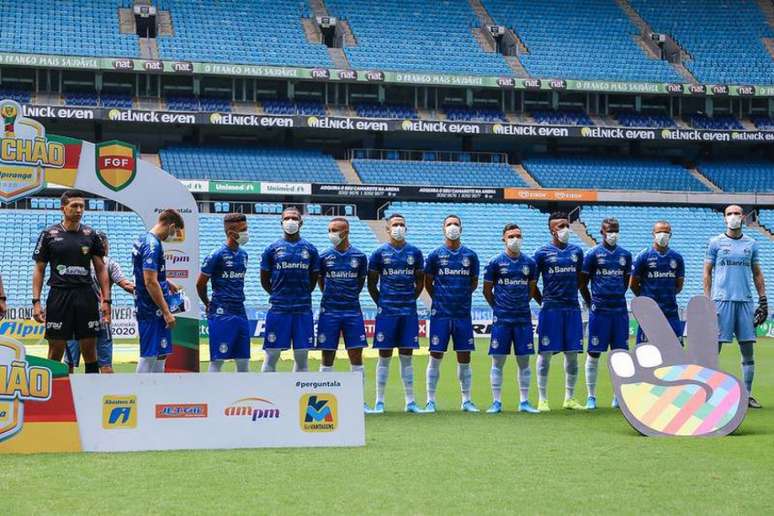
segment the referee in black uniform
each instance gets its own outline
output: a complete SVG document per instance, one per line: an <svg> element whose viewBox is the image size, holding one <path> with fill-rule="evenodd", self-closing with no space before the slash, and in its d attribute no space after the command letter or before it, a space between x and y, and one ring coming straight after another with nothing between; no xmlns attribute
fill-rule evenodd
<svg viewBox="0 0 774 516"><path fill-rule="evenodd" d="M40 235L32 257L35 262L32 287L33 319L46 325L45 336L49 344L48 359L61 361L65 350L66 342L71 339L79 340L86 373L99 373L96 349L96 337L100 327L100 308L104 322L109 323L111 314L110 306L112 302L107 272L103 260L105 253L102 241L95 230L80 223L86 206L82 192L68 189L61 197L62 221L43 230ZM45 311L42 310L40 298L47 263L50 264L49 290ZM92 264L102 293L102 305L98 306L99 301L91 283L91 268Z"/></svg>

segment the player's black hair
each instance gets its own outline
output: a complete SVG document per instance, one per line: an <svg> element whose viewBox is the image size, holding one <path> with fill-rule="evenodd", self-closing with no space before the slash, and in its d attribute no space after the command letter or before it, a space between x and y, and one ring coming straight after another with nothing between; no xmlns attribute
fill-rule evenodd
<svg viewBox="0 0 774 516"><path fill-rule="evenodd" d="M601 227L603 227L606 225L617 224L621 225L618 219L614 217L607 217L609 218L604 218L601 223Z"/></svg>
<svg viewBox="0 0 774 516"><path fill-rule="evenodd" d="M502 232L503 235L507 232L514 229L520 229L520 228L517 224L513 223L509 223L505 225Z"/></svg>
<svg viewBox="0 0 774 516"><path fill-rule="evenodd" d="M223 222L224 220L224 226L227 225L236 223L247 222L246 215L242 213L229 213L224 216Z"/></svg>
<svg viewBox="0 0 774 516"><path fill-rule="evenodd" d="M565 212L561 211L557 211L551 213L548 220L548 224L550 228L550 225L551 221L559 219L567 219L569 222L569 215Z"/></svg>
<svg viewBox="0 0 774 516"><path fill-rule="evenodd" d="M106 233L102 231L96 231L96 234L103 244L103 246L105 245L109 245L109 241L108 237Z"/></svg>
<svg viewBox="0 0 774 516"><path fill-rule="evenodd" d="M296 206L292 205L285 207L282 211L281 217L284 219L284 214L289 211L294 211L298 213L300 218L301 217L302 213L300 209Z"/></svg>
<svg viewBox="0 0 774 516"><path fill-rule="evenodd" d="M388 224L392 219L396 218L400 218L404 220L405 222L405 218L402 214L398 213L394 213L389 216L388 216L386 220Z"/></svg>
<svg viewBox="0 0 774 516"><path fill-rule="evenodd" d="M61 206L65 206L69 203L71 199L76 198L84 198L85 196L81 191L73 189L64 191L60 198Z"/></svg>
<svg viewBox="0 0 774 516"><path fill-rule="evenodd" d="M443 224L445 227L446 221L447 221L452 218L456 219L460 224L461 226L462 224L461 217L455 214L448 214L444 219Z"/></svg>
<svg viewBox="0 0 774 516"><path fill-rule="evenodd" d="M184 222L183 218L177 210L169 208L171 209L165 209L160 212L158 218L158 222L170 225L172 224L176 225L180 229L184 229Z"/></svg>
<svg viewBox="0 0 774 516"><path fill-rule="evenodd" d="M342 222L346 223L346 224L349 229L349 221L344 217L335 217L331 219L330 222Z"/></svg>

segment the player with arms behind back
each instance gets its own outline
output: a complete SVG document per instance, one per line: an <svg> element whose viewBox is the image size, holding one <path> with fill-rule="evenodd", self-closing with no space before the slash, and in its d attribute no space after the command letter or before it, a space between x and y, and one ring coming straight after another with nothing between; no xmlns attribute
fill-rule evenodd
<svg viewBox="0 0 774 516"><path fill-rule="evenodd" d="M367 276L367 256L349 243L349 223L346 218L336 217L331 220L328 227L328 234L332 247L322 253L320 257L320 269L319 286L322 293L317 335L317 346L322 352L321 372L334 372L334 362L340 336L343 336L352 371L360 374L364 381L362 350L367 344L365 328L359 298ZM369 408L366 404L364 408L369 413Z"/></svg>
<svg viewBox="0 0 774 516"><path fill-rule="evenodd" d="M587 398L586 409L593 410L597 408L596 399L596 387L600 354L610 349L628 349L629 329L628 309L625 294L628 288L632 261L631 253L618 245L620 230L619 221L614 218L607 218L602 221L600 232L603 242L588 251L584 259L581 276L581 294L589 309L587 360L585 369L588 394ZM617 408L617 399L613 396L612 407Z"/></svg>
<svg viewBox="0 0 774 516"><path fill-rule="evenodd" d="M440 373L440 365L452 337L458 365L457 370L462 396L461 410L465 412L476 412L480 411L471 400L472 372L470 361L470 354L475 348L471 315L472 294L477 287L480 266L477 254L461 243L462 224L459 215L449 215L443 221L444 245L434 250L428 255L424 270L424 286L432 300L430 327L430 356L427 369L427 392L428 398L425 411L432 412L436 411L435 396Z"/></svg>
<svg viewBox="0 0 774 516"><path fill-rule="evenodd" d="M724 215L727 228L725 232L711 239L707 249L704 267L704 294L714 300L717 309L719 330L719 346L727 342L732 342L735 335L740 347L743 377L749 396L748 404L750 408L761 408L760 403L751 395L755 369L753 346L756 340L755 326L762 324L768 317L768 310L764 278L760 263L758 244L754 239L742 233L743 210L739 205L732 205L725 208ZM750 286L753 282L759 299L758 309L754 308L753 294Z"/></svg>
<svg viewBox="0 0 774 516"><path fill-rule="evenodd" d="M576 410L585 408L574 399L578 370L578 354L583 351L583 329L578 296L583 255L582 250L577 246L569 243L570 231L568 215L562 211L550 214L548 223L552 237L552 241L538 250L534 256L538 273L543 280L542 304L538 319L538 327L539 355L537 359L539 400L538 409L542 411L550 411L547 395L548 377L551 357L554 353L563 352L565 356L565 395L564 408Z"/></svg>
<svg viewBox="0 0 774 516"><path fill-rule="evenodd" d="M405 241L406 221L402 215L392 213L386 222L390 240L375 250L369 259L368 288L370 295L378 307L375 324L374 348L379 350L379 356L376 372L376 399L373 411L378 414L384 412L384 394L389 374L389 367L394 347L399 349L400 371L405 393L405 412L420 413L414 398L414 374L412 362L412 351L419 348L418 337L418 322L416 300L423 290L423 255L419 249Z"/></svg>
<svg viewBox="0 0 774 516"><path fill-rule="evenodd" d="M666 221L659 221L653 225L653 246L642 250L633 261L630 287L635 296L643 296L654 299L665 316L678 339L682 342L683 330L683 324L679 317L679 311L676 297L683 288L685 271L684 260L681 254L668 246L672 235L671 225ZM643 331L638 328L637 337L637 344L648 341Z"/></svg>
<svg viewBox="0 0 774 516"><path fill-rule="evenodd" d="M504 251L491 259L485 270L483 294L493 311L493 324L489 354L492 358L490 377L493 401L487 413L499 413L503 410L501 398L503 369L507 357L512 348L517 360L519 389L520 395L519 412L534 413L539 411L529 404L529 388L531 380L530 357L534 352L532 318L529 304L532 297L540 302L540 295L537 289L537 274L536 265L533 259L521 252L523 233L517 224L506 224L503 230Z"/></svg>
<svg viewBox="0 0 774 516"><path fill-rule="evenodd" d="M179 232L185 228L182 216L175 209L166 209L160 213L157 222L150 230L135 241L132 255L136 297L135 302L140 342L140 355L136 373L163 373L167 357L172 353L172 331L176 321L168 302L168 298L178 291L178 287L166 279L166 267L162 242L175 240Z"/></svg>
<svg viewBox="0 0 774 516"><path fill-rule="evenodd" d="M270 308L266 316L264 345L265 359L262 372L274 372L282 350L294 347L294 372L304 372L308 370L308 352L314 345L314 324L311 306L311 293L317 282L319 271L319 257L317 249L309 242L299 236L303 222L300 211L294 207L284 208L281 216L282 238L274 242L263 251L261 262L261 284L265 291L270 294Z"/></svg>
<svg viewBox="0 0 774 516"><path fill-rule="evenodd" d="M224 360L231 359L235 360L237 372L249 372L251 334L244 304L244 284L248 259L248 254L242 247L249 241L248 226L246 216L240 213L231 213L224 216L224 231L226 235L226 242L214 250L205 258L196 286L199 297L205 307L208 320L210 352L209 372L221 372ZM208 299L207 286L208 281L212 281L212 299Z"/></svg>

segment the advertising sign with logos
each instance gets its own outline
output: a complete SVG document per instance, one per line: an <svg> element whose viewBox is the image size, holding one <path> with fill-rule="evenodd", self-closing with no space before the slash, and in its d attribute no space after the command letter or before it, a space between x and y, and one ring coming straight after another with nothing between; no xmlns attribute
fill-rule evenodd
<svg viewBox="0 0 774 516"><path fill-rule="evenodd" d="M75 375L70 378L83 451L127 451L189 449L220 449L274 447L365 446L362 381L359 373L343 373L289 373L261 375L245 373L221 373L146 375L140 374L104 375Z"/></svg>

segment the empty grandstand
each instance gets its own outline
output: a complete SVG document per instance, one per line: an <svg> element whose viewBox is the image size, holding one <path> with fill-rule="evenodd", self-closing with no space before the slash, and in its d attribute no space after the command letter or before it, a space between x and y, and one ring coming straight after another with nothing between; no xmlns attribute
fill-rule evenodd
<svg viewBox="0 0 774 516"><path fill-rule="evenodd" d="M353 159L351 163L364 183L409 185L468 186L487 187L528 186L523 180L508 164L500 163L477 163L429 161L396 161L372 159Z"/></svg>
<svg viewBox="0 0 774 516"><path fill-rule="evenodd" d="M699 165L700 171L715 184L723 190L730 192L774 192L774 162L765 160L729 161L704 162Z"/></svg>

